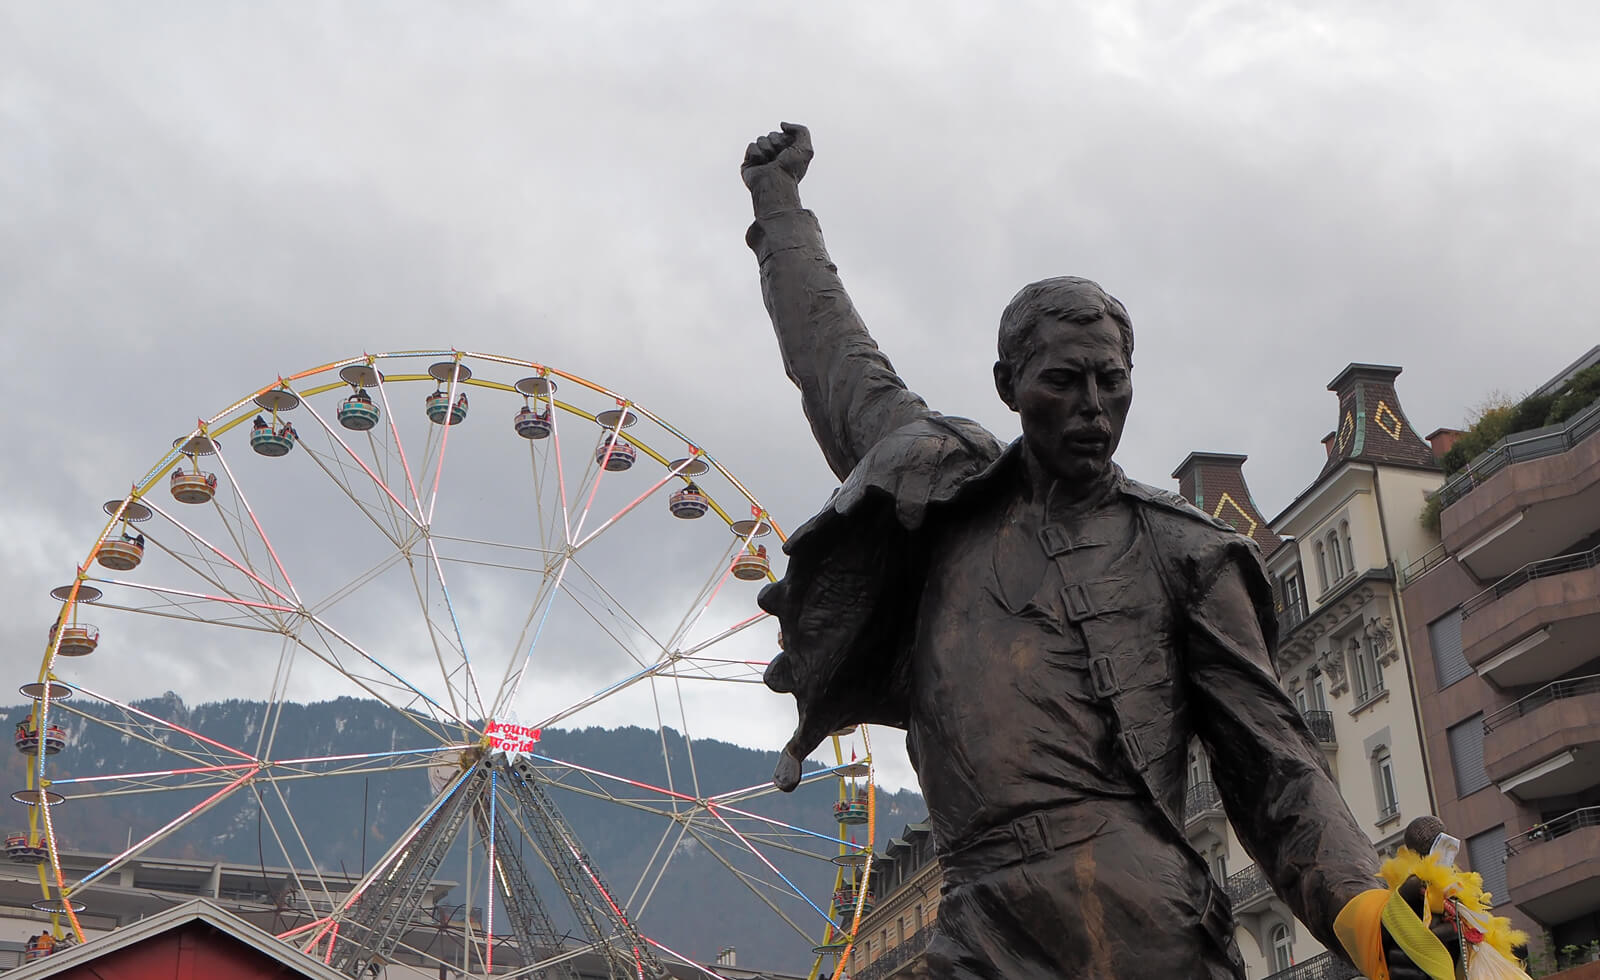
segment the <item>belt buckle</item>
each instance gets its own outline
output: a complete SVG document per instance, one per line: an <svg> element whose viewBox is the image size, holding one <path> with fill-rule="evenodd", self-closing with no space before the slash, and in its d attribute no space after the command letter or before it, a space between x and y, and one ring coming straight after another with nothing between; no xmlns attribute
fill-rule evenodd
<svg viewBox="0 0 1600 980"><path fill-rule="evenodd" d="M1047 824L1042 814L1034 814L1011 822L1011 830L1025 860L1040 857L1052 851Z"/></svg>

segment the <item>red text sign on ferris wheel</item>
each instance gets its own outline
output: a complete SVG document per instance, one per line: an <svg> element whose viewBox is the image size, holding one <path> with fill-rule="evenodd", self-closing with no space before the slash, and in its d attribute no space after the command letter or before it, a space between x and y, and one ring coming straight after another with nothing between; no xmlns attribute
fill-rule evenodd
<svg viewBox="0 0 1600 980"><path fill-rule="evenodd" d="M486 734L492 748L508 753L520 753L532 751L541 738L541 729L500 721L491 721L487 727Z"/></svg>

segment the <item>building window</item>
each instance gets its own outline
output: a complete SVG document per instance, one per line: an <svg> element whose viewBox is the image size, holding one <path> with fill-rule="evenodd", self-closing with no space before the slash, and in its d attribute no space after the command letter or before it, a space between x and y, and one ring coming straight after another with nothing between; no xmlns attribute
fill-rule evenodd
<svg viewBox="0 0 1600 980"><path fill-rule="evenodd" d="M917 932L921 930L924 924L923 913L923 909L921 905L916 905L914 911L914 921Z"/></svg>
<svg viewBox="0 0 1600 980"><path fill-rule="evenodd" d="M1324 545L1319 541L1315 546L1315 554L1321 590L1325 592L1333 582L1329 579L1327 560Z"/></svg>
<svg viewBox="0 0 1600 980"><path fill-rule="evenodd" d="M1325 539L1329 556L1330 566L1334 583L1340 581L1345 577L1346 571L1341 553L1341 546L1336 532L1330 530Z"/></svg>
<svg viewBox="0 0 1600 980"><path fill-rule="evenodd" d="M1327 710L1326 694L1323 677L1320 671L1314 671L1310 674L1311 706L1314 710Z"/></svg>
<svg viewBox="0 0 1600 980"><path fill-rule="evenodd" d="M1294 965L1292 943L1287 926L1283 924L1277 924L1271 932L1271 942L1274 971L1282 971L1290 969Z"/></svg>
<svg viewBox="0 0 1600 980"><path fill-rule="evenodd" d="M1378 809L1378 822L1382 823L1399 816L1399 804L1391 754L1387 746L1381 746L1374 755L1373 765L1374 779Z"/></svg>
<svg viewBox="0 0 1600 980"><path fill-rule="evenodd" d="M1428 625L1429 641L1433 655L1437 682L1441 690L1473 674L1473 670L1465 658L1461 632L1462 620L1459 608Z"/></svg>
<svg viewBox="0 0 1600 980"><path fill-rule="evenodd" d="M1353 543L1348 520L1342 520L1339 527L1344 549L1345 564L1348 571L1353 573L1356 568L1353 552Z"/></svg>
<svg viewBox="0 0 1600 980"><path fill-rule="evenodd" d="M1470 869L1481 874L1484 891L1490 893L1493 903L1497 908L1510 906L1514 897L1509 894L1506 870L1506 828L1502 824L1465 840Z"/></svg>
<svg viewBox="0 0 1600 980"><path fill-rule="evenodd" d="M897 943L902 945L905 941L905 919L902 917L897 920Z"/></svg>
<svg viewBox="0 0 1600 980"><path fill-rule="evenodd" d="M1290 572L1283 580L1283 588L1286 604L1295 609L1299 609L1303 606L1304 600L1303 589L1298 575Z"/></svg>
<svg viewBox="0 0 1600 980"><path fill-rule="evenodd" d="M1356 705L1359 707L1377 697L1384 689L1381 671L1378 662L1376 645L1370 638L1363 642L1353 638L1349 643L1348 657L1351 662L1349 666L1356 695Z"/></svg>
<svg viewBox="0 0 1600 980"><path fill-rule="evenodd" d="M1293 691L1293 698L1297 708L1302 714L1310 710L1310 706L1307 691L1303 688Z"/></svg>
<svg viewBox="0 0 1600 980"><path fill-rule="evenodd" d="M1490 785L1484 762L1484 746L1483 715L1479 713L1447 729L1447 736L1458 797L1465 797Z"/></svg>
<svg viewBox="0 0 1600 980"><path fill-rule="evenodd" d="M1219 851L1213 859L1212 866L1213 873L1215 880L1219 883L1225 883L1228 877L1228 873L1226 853Z"/></svg>

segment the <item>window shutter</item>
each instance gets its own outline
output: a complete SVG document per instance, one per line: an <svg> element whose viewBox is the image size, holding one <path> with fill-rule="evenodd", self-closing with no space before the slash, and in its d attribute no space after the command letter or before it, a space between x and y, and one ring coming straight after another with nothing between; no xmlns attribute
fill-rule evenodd
<svg viewBox="0 0 1600 980"><path fill-rule="evenodd" d="M1474 672L1464 657L1461 632L1462 617L1459 608L1429 625L1428 629L1438 684L1441 689L1449 686Z"/></svg>
<svg viewBox="0 0 1600 980"><path fill-rule="evenodd" d="M1483 715L1479 713L1448 729L1447 734L1458 797L1464 797L1489 785L1490 781L1484 765L1483 728Z"/></svg>
<svg viewBox="0 0 1600 980"><path fill-rule="evenodd" d="M1509 907L1511 900L1507 883L1505 859L1505 846L1507 837L1505 827L1501 825L1470 838L1466 842L1471 868L1482 876L1484 890L1491 894L1491 900L1496 908Z"/></svg>

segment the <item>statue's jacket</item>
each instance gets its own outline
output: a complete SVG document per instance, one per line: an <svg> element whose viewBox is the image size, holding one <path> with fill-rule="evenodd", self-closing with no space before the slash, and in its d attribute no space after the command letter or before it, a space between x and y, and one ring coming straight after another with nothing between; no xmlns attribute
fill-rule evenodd
<svg viewBox="0 0 1600 980"><path fill-rule="evenodd" d="M818 443L843 482L822 511L788 537L786 574L760 594L760 606L779 620L783 647L766 672L768 687L795 696L799 720L775 777L781 788L793 788L803 759L833 731L865 722L907 728L912 707L918 609L932 538L946 519L1007 480L1021 448L1003 446L978 423L934 413L899 380L856 316L822 244L820 230L810 212L796 211L758 218L747 239L760 259L764 296L779 338L787 372L799 387ZM1136 513L1141 548L1151 556L1152 575L1107 582L1068 583L1065 609L1087 643L1093 687L1113 718L1122 758L1185 847L1183 804L1188 740L1198 736L1211 757L1213 780L1240 841L1295 913L1328 948L1338 949L1331 922L1345 902L1374 883L1375 849L1350 815L1305 722L1278 684L1270 656L1277 627L1269 588L1255 543L1173 494L1129 480L1117 473L1119 491Z"/></svg>

